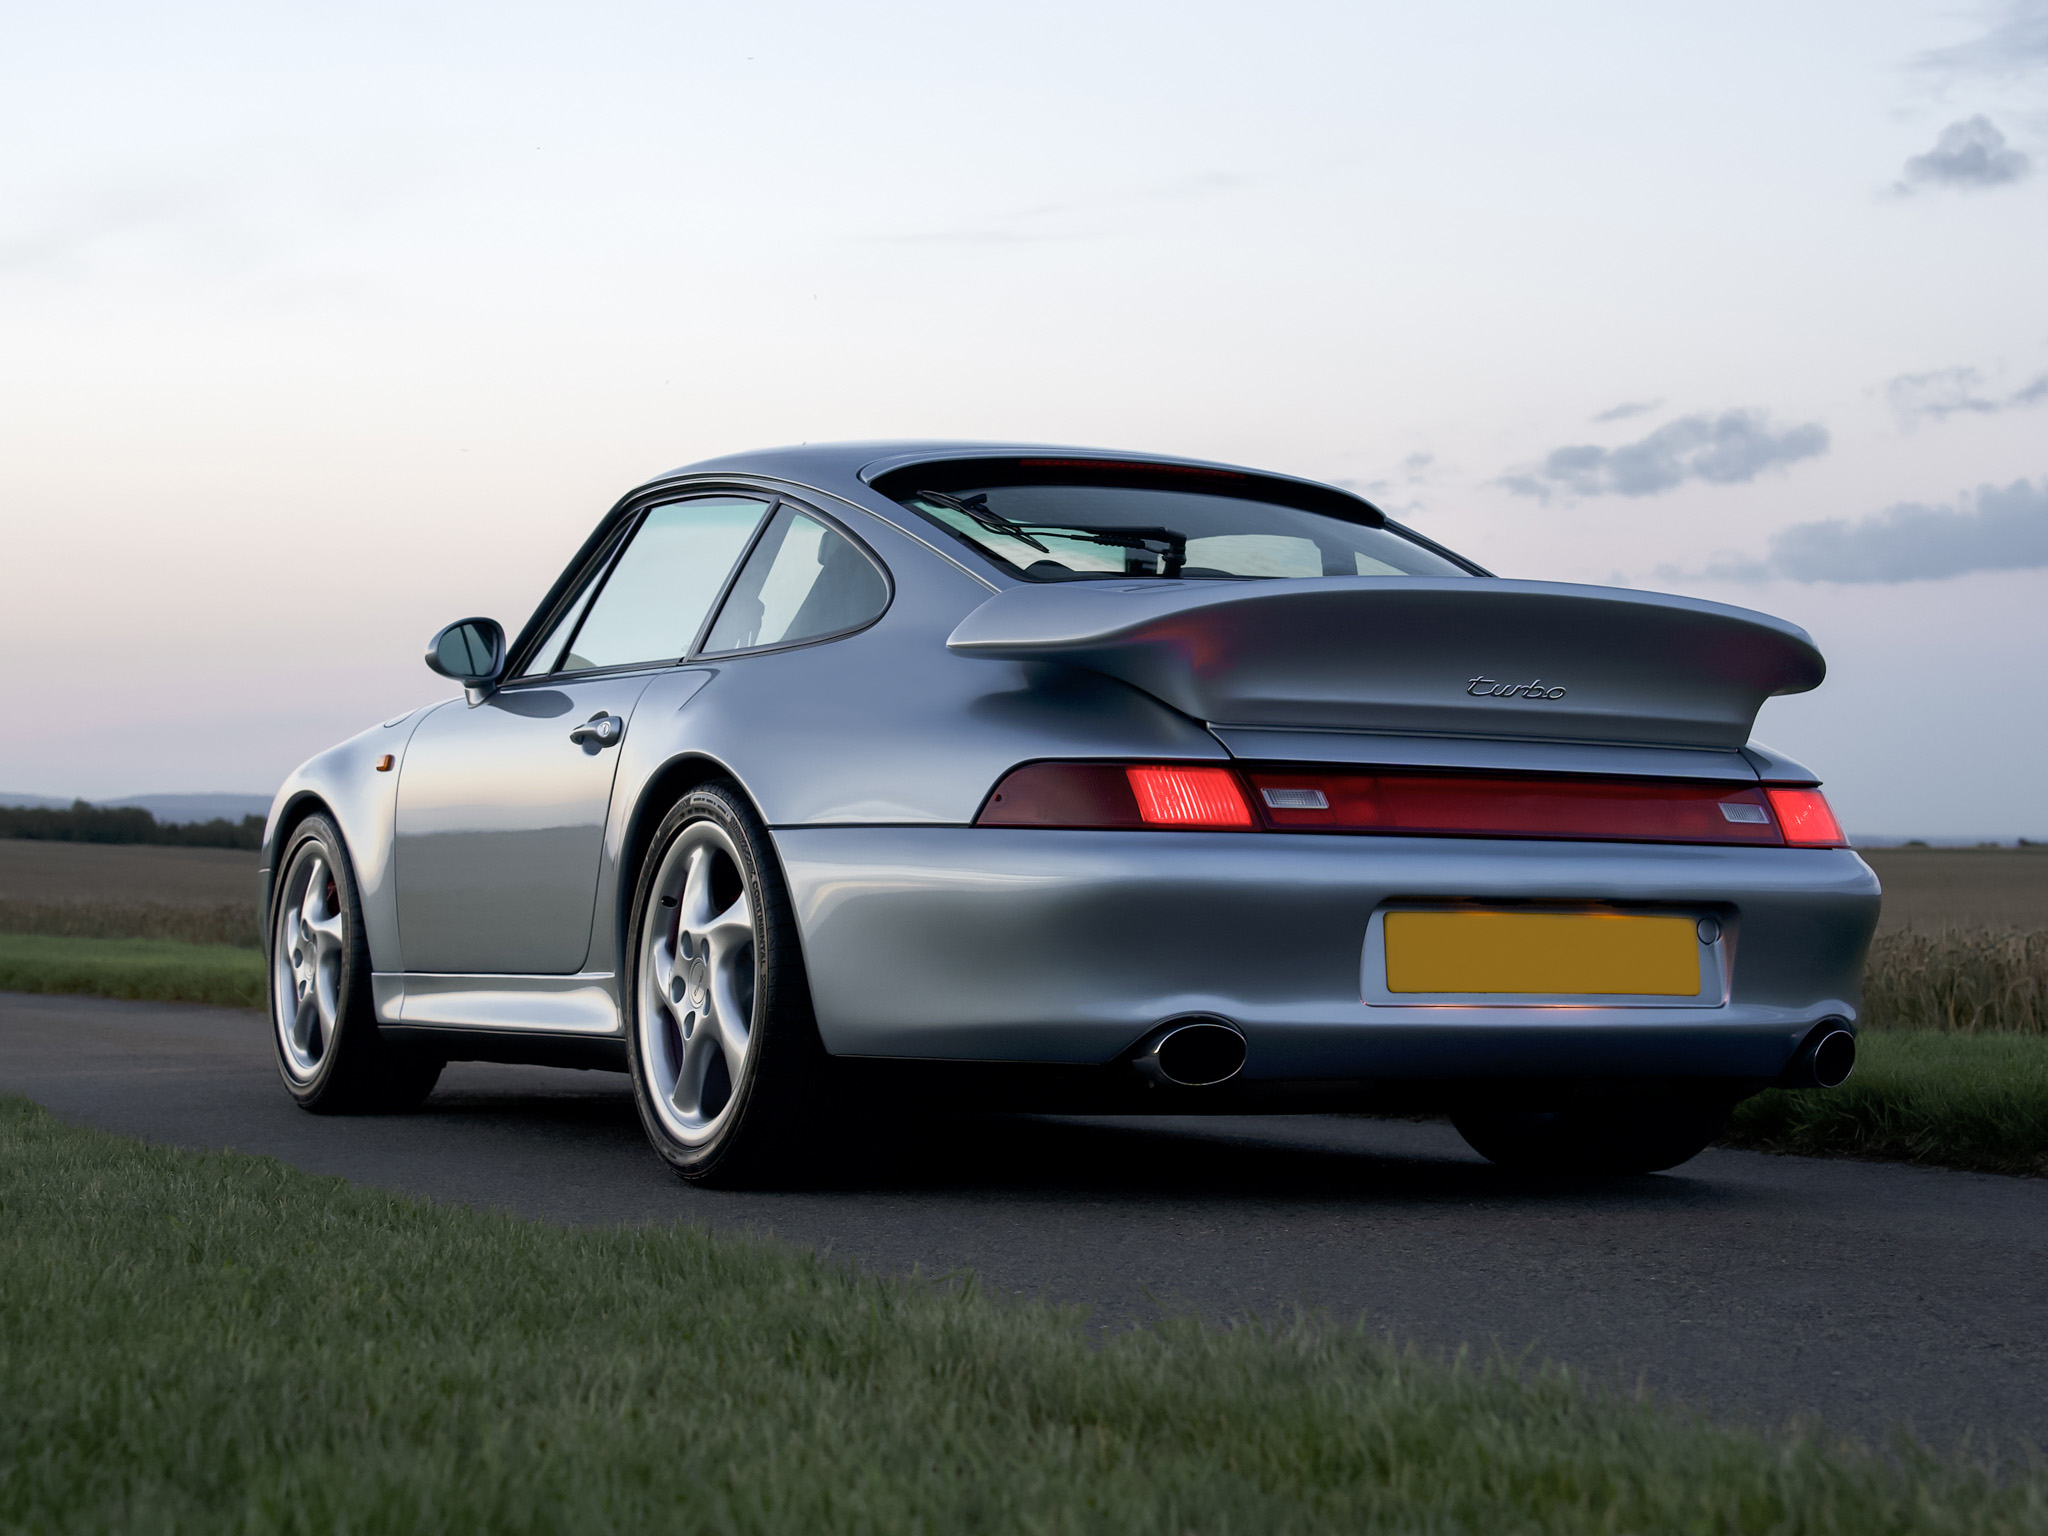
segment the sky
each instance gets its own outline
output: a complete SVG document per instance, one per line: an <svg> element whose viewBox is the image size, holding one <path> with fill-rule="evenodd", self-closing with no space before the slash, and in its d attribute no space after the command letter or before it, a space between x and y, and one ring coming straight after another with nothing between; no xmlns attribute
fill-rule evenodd
<svg viewBox="0 0 2048 1536"><path fill-rule="evenodd" d="M0 4L0 641L25 662L0 683L0 789L57 795L273 788L298 761L364 726L447 692L419 656L441 622L487 612L515 630L599 516L637 481L703 456L786 442L875 437L1018 438L1187 454L1342 482L1503 575L1677 591L1777 613L1812 631L1832 669L1819 692L1767 702L1756 735L1817 769L1852 832L2048 837L2048 714L2040 708L2048 619L2048 0L1646 6L1623 3L896 4L125 4Z"/></svg>

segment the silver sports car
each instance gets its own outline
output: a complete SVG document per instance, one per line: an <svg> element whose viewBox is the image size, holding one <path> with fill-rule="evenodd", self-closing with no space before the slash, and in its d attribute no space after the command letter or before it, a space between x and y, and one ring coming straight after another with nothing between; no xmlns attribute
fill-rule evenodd
<svg viewBox="0 0 2048 1536"><path fill-rule="evenodd" d="M514 639L485 617L443 628L425 658L463 694L391 719L309 760L279 791L266 830L263 883L276 1047L285 1087L309 1111L340 1112L416 1105L452 1058L547 1063L627 1072L652 1145L689 1179L746 1182L793 1175L887 1102L1120 1111L1437 1110L1497 1163L1603 1174L1673 1167L1710 1141L1736 1101L1769 1085L1825 1089L1849 1074L1879 883L1843 837L1809 770L1748 740L1763 699L1818 686L1824 662L1803 630L1760 613L1679 596L1497 578L1343 490L1278 474L1135 454L1008 445L865 443L779 449L701 462L634 489L604 517Z"/></svg>

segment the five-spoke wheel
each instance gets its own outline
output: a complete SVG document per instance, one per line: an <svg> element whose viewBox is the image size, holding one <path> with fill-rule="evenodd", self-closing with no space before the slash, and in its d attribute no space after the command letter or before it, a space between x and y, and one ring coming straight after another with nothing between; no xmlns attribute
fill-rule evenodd
<svg viewBox="0 0 2048 1536"><path fill-rule="evenodd" d="M628 1053L643 1121L657 1150L687 1177L708 1182L757 1182L781 1176L796 1165L799 1145L814 1130L822 1061L788 900L764 829L746 798L733 786L714 783L693 790L671 809L653 835L636 885L628 960Z"/></svg>
<svg viewBox="0 0 2048 1536"><path fill-rule="evenodd" d="M641 934L641 1048L659 1116L678 1140L695 1146L714 1135L744 1071L751 1041L756 963L753 907L732 837L714 820L693 821L667 846L653 883L654 898Z"/></svg>
<svg viewBox="0 0 2048 1536"><path fill-rule="evenodd" d="M305 816L283 839L269 914L270 988L275 1043L281 1075L294 1099L308 1111L338 1113L409 1108L429 1095L443 1067L438 1057L388 1043L380 1034L371 997L369 952L353 873L338 829L325 814Z"/></svg>
<svg viewBox="0 0 2048 1536"><path fill-rule="evenodd" d="M311 1080L334 1045L341 1008L341 987L347 937L346 915L330 855L318 840L302 841L280 884L278 899L282 907L275 930L272 972L281 1049L288 1073L301 1080Z"/></svg>

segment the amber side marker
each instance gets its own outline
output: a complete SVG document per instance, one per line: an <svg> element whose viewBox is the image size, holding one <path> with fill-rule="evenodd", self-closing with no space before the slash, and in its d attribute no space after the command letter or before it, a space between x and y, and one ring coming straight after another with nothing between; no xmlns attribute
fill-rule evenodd
<svg viewBox="0 0 2048 1536"><path fill-rule="evenodd" d="M396 763L393 755L388 753L379 757L375 765L376 772L390 772Z"/></svg>

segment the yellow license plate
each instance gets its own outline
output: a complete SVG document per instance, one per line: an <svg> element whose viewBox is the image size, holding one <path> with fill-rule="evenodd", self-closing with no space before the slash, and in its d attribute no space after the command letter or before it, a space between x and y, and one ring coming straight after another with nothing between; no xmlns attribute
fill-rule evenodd
<svg viewBox="0 0 2048 1536"><path fill-rule="evenodd" d="M1625 914L1462 911L1397 911L1386 914L1384 929L1387 988L1392 993L1698 996L1702 987L1694 918Z"/></svg>

